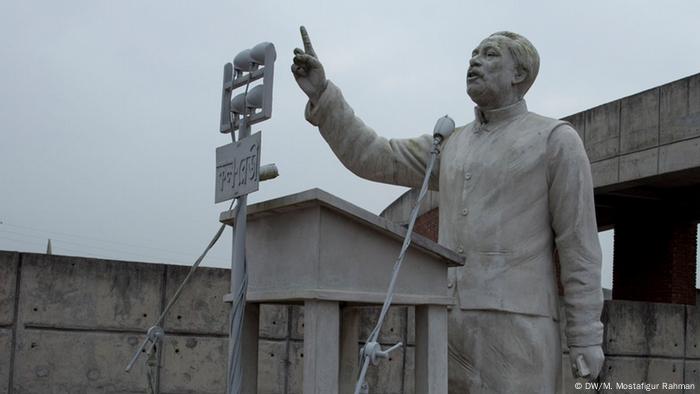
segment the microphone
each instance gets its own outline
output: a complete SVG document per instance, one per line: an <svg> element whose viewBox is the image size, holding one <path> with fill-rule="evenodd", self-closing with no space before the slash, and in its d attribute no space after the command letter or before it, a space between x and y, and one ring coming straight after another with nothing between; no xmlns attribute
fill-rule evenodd
<svg viewBox="0 0 700 394"><path fill-rule="evenodd" d="M447 115L438 119L433 132L433 136L436 141L440 143L449 137L450 134L454 131L455 127L454 120Z"/></svg>

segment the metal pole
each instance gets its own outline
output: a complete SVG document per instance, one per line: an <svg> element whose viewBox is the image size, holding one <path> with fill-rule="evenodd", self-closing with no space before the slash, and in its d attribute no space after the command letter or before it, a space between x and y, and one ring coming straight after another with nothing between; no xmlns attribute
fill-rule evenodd
<svg viewBox="0 0 700 394"><path fill-rule="evenodd" d="M251 135L250 124L269 119L271 115L273 66L276 55L274 47L271 43L264 42L240 53L234 58L233 67L227 64L224 70L224 88L222 102L222 133L230 129L232 141L236 144L235 131L236 122L240 114L238 138L239 143ZM228 298L232 301L230 317L227 394L242 394L245 384L250 387L245 387L246 394L255 388L255 382L244 382L243 349L243 337L246 302L247 274L246 265L246 241L247 191L237 198L237 208L233 225L231 276L231 292ZM245 85L245 93L237 96L229 102L230 94L235 88ZM246 175L239 173L237 177L234 175L234 190L246 181ZM250 83L263 77L263 84L255 87L249 92ZM269 176L276 177L276 169L273 165L266 174ZM260 170L258 153L256 166L256 171ZM230 128L224 125L228 117ZM245 78L241 76L244 72L248 73ZM259 179L255 180L256 191ZM256 108L262 109L256 115ZM264 66L261 74L259 66ZM235 195L243 192L239 190Z"/></svg>
<svg viewBox="0 0 700 394"><path fill-rule="evenodd" d="M230 331L229 336L228 373L228 394L240 394L242 390L243 371L242 366L242 337L245 307L245 293L241 299L237 296L244 290L246 270L245 265L245 248L247 205L247 194L237 198L237 208L233 229L231 277L231 294L232 298ZM241 119L238 141L250 136L250 127L245 115Z"/></svg>

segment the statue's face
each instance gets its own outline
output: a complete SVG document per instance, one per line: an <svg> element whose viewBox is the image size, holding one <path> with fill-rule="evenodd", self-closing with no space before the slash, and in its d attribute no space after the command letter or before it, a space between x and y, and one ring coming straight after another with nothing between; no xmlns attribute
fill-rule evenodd
<svg viewBox="0 0 700 394"><path fill-rule="evenodd" d="M504 98L512 96L515 91L514 81L516 74L516 63L503 37L489 37L484 40L473 50L467 75L467 93L475 103L481 107L490 108L497 108Z"/></svg>

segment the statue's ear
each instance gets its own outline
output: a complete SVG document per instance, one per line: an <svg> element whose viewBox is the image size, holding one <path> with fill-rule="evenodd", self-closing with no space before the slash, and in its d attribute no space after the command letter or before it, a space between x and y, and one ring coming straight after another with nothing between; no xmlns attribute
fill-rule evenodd
<svg viewBox="0 0 700 394"><path fill-rule="evenodd" d="M517 85L525 81L527 78L529 74L528 70L524 67L519 65L520 66L516 66L516 69L513 78L512 85Z"/></svg>

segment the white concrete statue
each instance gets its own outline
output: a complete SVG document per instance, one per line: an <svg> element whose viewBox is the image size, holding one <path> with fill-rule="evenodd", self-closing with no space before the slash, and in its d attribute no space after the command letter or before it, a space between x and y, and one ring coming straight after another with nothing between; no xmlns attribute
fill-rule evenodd
<svg viewBox="0 0 700 394"><path fill-rule="evenodd" d="M581 357L590 370L590 378L595 380L603 364L601 311L603 302L600 277L601 255L597 232L590 165L581 139L569 123L530 113L523 98L537 76L540 55L526 38L512 32L498 32L484 39L472 52L466 77L467 93L476 104L474 121L457 129L444 144L439 164L432 175L430 187L439 191L439 243L453 249L466 258L466 266L450 271L450 288L454 290L456 305L449 313L449 393L555 393L560 379L561 364L557 280L563 284L566 316L566 334L572 365ZM295 48L292 69L296 82L309 98L305 114L308 121L319 128L321 134L344 165L357 175L375 181L419 188L433 136L388 140L378 135L357 117L336 86L328 80L306 32L302 26L303 50ZM561 266L561 278L556 278L554 258L556 248Z"/></svg>

